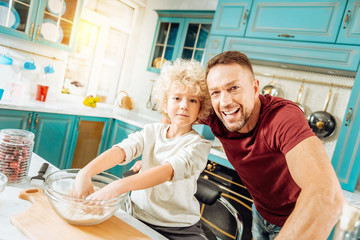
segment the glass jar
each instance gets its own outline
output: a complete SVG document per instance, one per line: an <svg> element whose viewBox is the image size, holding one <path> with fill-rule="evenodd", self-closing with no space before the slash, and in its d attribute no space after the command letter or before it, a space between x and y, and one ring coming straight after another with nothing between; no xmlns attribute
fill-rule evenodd
<svg viewBox="0 0 360 240"><path fill-rule="evenodd" d="M360 237L360 209L352 205L346 203L343 207L339 222L336 225L334 233L332 240L358 240Z"/></svg>
<svg viewBox="0 0 360 240"><path fill-rule="evenodd" d="M29 131L17 129L2 129L0 132L0 172L6 175L9 183L21 183L27 180L26 178L28 174L29 167L33 150L34 143L34 139L35 135Z"/></svg>

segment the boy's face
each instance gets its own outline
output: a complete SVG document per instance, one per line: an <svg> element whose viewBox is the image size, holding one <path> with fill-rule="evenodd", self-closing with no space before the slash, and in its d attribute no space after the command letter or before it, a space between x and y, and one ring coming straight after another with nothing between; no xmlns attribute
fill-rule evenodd
<svg viewBox="0 0 360 240"><path fill-rule="evenodd" d="M164 112L167 114L171 121L171 124L175 124L181 127L191 127L192 125L197 119L200 109L200 99L194 95L193 91L189 88L181 87L183 86L173 85L169 93L168 99L164 107Z"/></svg>

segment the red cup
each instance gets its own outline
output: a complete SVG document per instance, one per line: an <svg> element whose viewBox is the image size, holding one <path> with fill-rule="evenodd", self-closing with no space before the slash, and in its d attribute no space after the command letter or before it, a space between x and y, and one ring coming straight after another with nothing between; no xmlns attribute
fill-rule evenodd
<svg viewBox="0 0 360 240"><path fill-rule="evenodd" d="M40 101L45 102L46 100L47 95L49 86L46 86L38 84L37 87L36 100Z"/></svg>

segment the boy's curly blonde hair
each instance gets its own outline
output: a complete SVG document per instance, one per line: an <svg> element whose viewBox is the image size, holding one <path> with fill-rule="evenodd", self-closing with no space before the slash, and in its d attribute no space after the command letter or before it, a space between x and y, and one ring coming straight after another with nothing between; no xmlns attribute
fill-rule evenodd
<svg viewBox="0 0 360 240"><path fill-rule="evenodd" d="M172 63L167 62L163 65L160 76L156 83L155 88L155 94L156 107L158 111L162 113L169 120L168 116L163 110L163 105L167 102L169 93L173 85L186 88L185 89L189 88L193 90L195 95L200 98L200 108L199 112L198 119L206 119L209 115L212 109L210 96L208 90L207 84L205 76L205 71L199 62L195 60L190 60L178 59Z"/></svg>

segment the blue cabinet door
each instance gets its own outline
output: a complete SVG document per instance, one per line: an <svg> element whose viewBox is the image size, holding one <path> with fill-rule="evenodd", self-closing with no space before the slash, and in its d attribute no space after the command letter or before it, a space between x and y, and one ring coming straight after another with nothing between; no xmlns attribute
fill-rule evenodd
<svg viewBox="0 0 360 240"><path fill-rule="evenodd" d="M337 41L337 43L360 45L360 1L358 0L349 0L347 5L341 25Z"/></svg>
<svg viewBox="0 0 360 240"><path fill-rule="evenodd" d="M121 142L123 140L127 138L129 134L136 132L141 130L141 128L128 124L119 120L113 120L112 128L110 136L108 143L108 148L110 148L114 145ZM109 172L117 176L121 177L123 173L129 170L131 166L135 163L136 160L133 160L130 164L123 166L118 165L108 170L108 172ZM141 159L139 157L137 160Z"/></svg>
<svg viewBox="0 0 360 240"><path fill-rule="evenodd" d="M85 116L76 116L75 130L73 131L71 147L69 151L69 158L66 164L65 163L65 168L82 168L91 161L107 149L107 145L109 132L110 119L108 118L95 117Z"/></svg>
<svg viewBox="0 0 360 240"><path fill-rule="evenodd" d="M12 110L0 109L0 129L10 128L13 129L20 129L29 130L31 124L33 112Z"/></svg>
<svg viewBox="0 0 360 240"><path fill-rule="evenodd" d="M314 43L304 42L295 42L275 40L231 37L227 37L224 46L224 51L229 50L240 51L246 54L250 60L256 60L281 63L286 64L292 64L317 67L324 68L328 68L336 70L357 71L360 59L360 46L355 46L335 44Z"/></svg>
<svg viewBox="0 0 360 240"><path fill-rule="evenodd" d="M70 115L54 114L48 113L34 112L34 115L30 130L35 134L34 152L54 165L59 168L63 168L68 160L68 155L71 143L73 131L74 131L75 123L76 116Z"/></svg>
<svg viewBox="0 0 360 240"><path fill-rule="evenodd" d="M332 161L333 166L336 172L341 185L343 189L353 192L356 186L360 171L360 102L360 74L358 71L355 81L350 97L347 108L347 114L345 114L333 156Z"/></svg>
<svg viewBox="0 0 360 240"><path fill-rule="evenodd" d="M205 55L203 63L204 66L206 66L207 62L212 58L223 51L225 40L225 36L223 36L211 35L208 40L207 46L206 48Z"/></svg>
<svg viewBox="0 0 360 240"><path fill-rule="evenodd" d="M271 0L254 0L251 11L248 25L245 36L250 37L274 39L280 39L298 41L325 42L335 43L343 15L346 3L344 0L324 0L320 1L306 0L277 1Z"/></svg>
<svg viewBox="0 0 360 240"><path fill-rule="evenodd" d="M252 0L246 0L242 1L234 0L219 0L213 22L211 32L212 34L221 35L237 36L241 37L244 36L250 11Z"/></svg>

